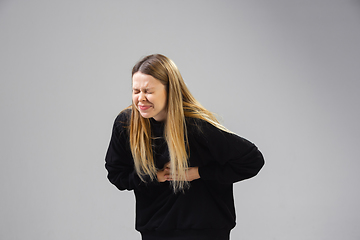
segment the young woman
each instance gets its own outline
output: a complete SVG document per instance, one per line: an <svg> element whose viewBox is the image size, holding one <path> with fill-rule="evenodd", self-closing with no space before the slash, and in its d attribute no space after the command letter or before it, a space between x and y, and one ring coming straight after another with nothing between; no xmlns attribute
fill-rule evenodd
<svg viewBox="0 0 360 240"><path fill-rule="evenodd" d="M141 234L143 240L228 240L231 230L235 225L235 210L233 196L233 183L255 176L263 166L264 160L262 155L255 145L245 139L234 134L221 125L211 113L199 104L191 94L184 82L175 64L168 57L158 54L145 57L134 66L132 72L132 105L121 112L115 120L112 134L106 157L105 166L108 171L108 179L120 190L134 190L136 201L136 228Z"/></svg>

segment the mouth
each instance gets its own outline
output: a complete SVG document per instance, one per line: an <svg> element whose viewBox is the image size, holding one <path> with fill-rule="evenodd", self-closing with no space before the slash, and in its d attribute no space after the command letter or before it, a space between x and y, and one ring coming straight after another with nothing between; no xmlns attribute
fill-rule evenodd
<svg viewBox="0 0 360 240"><path fill-rule="evenodd" d="M145 106L141 105L138 105L139 109L139 110L143 111L147 110L152 106L149 105Z"/></svg>

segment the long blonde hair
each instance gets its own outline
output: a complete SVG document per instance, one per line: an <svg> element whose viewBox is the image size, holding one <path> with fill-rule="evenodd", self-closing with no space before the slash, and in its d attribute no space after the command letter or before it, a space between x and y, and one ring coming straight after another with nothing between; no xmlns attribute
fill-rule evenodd
<svg viewBox="0 0 360 240"><path fill-rule="evenodd" d="M190 185L186 178L186 171L188 168L188 160L190 152L188 148L188 142L185 117L196 118L204 120L225 131L229 131L219 123L212 113L203 107L192 95L188 89L178 69L172 60L160 54L155 54L147 56L141 60L133 67L132 76L137 72L150 75L158 80L166 87L167 95L167 116L165 124L164 136L168 146L170 158L170 166L172 174L177 174L177 180L172 180L172 185L175 192L182 191ZM131 107L132 111L129 130L130 132L130 145L136 171L140 178L144 181L144 176L148 175L152 180L156 179L157 170L153 159L152 138L150 120L141 116L133 102Z"/></svg>

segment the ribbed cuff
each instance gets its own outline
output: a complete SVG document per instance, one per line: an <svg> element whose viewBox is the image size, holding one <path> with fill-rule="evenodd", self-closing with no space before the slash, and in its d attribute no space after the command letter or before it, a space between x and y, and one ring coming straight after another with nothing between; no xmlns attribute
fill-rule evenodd
<svg viewBox="0 0 360 240"><path fill-rule="evenodd" d="M168 240L172 239L177 240L181 239L192 240L207 240L211 239L222 240L229 240L230 238L230 230L224 229L210 229L196 230L190 229L188 230L183 230L161 231L151 231L141 232L142 238L142 240Z"/></svg>

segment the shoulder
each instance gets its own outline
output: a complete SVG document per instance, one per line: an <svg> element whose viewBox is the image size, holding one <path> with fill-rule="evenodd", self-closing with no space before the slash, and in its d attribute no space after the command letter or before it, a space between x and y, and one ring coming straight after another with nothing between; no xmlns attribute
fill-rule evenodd
<svg viewBox="0 0 360 240"><path fill-rule="evenodd" d="M187 117L186 120L186 124L191 128L197 128L197 129L202 131L203 130L214 130L224 132L224 131L210 122L209 121L198 118L193 118Z"/></svg>
<svg viewBox="0 0 360 240"><path fill-rule="evenodd" d="M130 124L131 114L131 109L126 108L119 113L115 119L114 124L114 130L119 131L121 131L128 128Z"/></svg>
<svg viewBox="0 0 360 240"><path fill-rule="evenodd" d="M199 137L205 142L215 147L219 145L226 144L230 146L236 145L240 145L244 147L252 147L254 144L248 140L234 133L225 131L215 126L209 122L205 120L194 118L187 118L187 126L188 134L192 135L197 138Z"/></svg>
<svg viewBox="0 0 360 240"><path fill-rule="evenodd" d="M186 121L188 133L192 133L194 134L203 136L213 132L213 133L217 134L215 133L221 134L223 131L215 126L209 122L205 120L197 118L186 118Z"/></svg>
<svg viewBox="0 0 360 240"><path fill-rule="evenodd" d="M195 118L186 117L186 123L188 132L189 131L201 131L203 125L206 124L206 121L201 119Z"/></svg>
<svg viewBox="0 0 360 240"><path fill-rule="evenodd" d="M127 108L123 110L117 115L117 116L115 120L115 122L122 123L126 123L127 125L130 121L131 115L132 110L128 108Z"/></svg>

